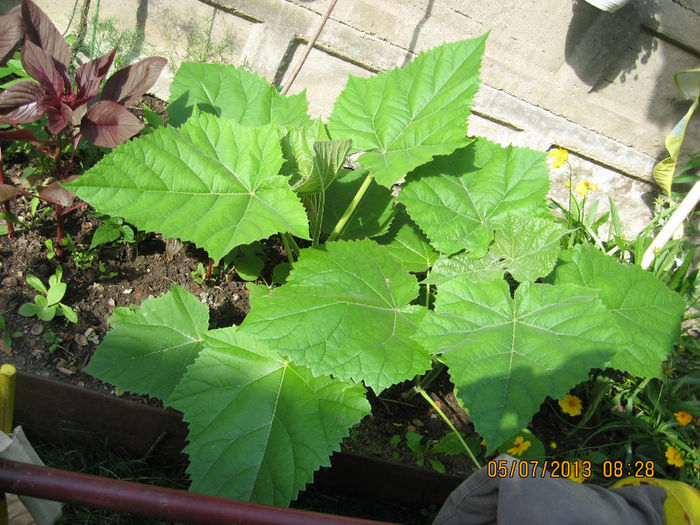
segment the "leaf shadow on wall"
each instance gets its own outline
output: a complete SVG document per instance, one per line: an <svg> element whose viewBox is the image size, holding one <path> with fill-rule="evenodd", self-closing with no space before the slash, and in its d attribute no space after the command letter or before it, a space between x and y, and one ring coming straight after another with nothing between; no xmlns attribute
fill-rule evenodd
<svg viewBox="0 0 700 525"><path fill-rule="evenodd" d="M565 52L565 60L583 82L589 86L591 92L597 91L614 82L626 82L631 75L631 80L636 79L635 70L639 63L646 63L658 47L658 41L650 34L642 30L642 26L656 27L655 16L658 10L653 0L633 0L615 13L604 12L582 0L574 0L572 7L573 14L566 37Z"/></svg>

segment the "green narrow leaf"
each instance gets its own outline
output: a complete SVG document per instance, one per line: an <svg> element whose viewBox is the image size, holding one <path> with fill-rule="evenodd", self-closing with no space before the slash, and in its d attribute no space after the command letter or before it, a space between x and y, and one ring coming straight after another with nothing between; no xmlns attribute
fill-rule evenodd
<svg viewBox="0 0 700 525"><path fill-rule="evenodd" d="M393 198L390 190L379 185L372 181L352 215L341 232L340 237L345 240L357 239L381 235L387 232L390 226L394 212ZM367 175L367 169L349 170L332 185L326 192L326 204L323 216L323 230L327 235L332 231L363 183Z"/></svg>
<svg viewBox="0 0 700 525"><path fill-rule="evenodd" d="M470 103L479 86L479 72L487 34L475 39L445 44L421 54L403 69L395 69L367 79L351 77L336 101L328 126L332 138L352 138L355 151L365 152L359 159L381 185L389 188L405 174L430 160L436 155L445 155L467 144L466 127Z"/></svg>
<svg viewBox="0 0 700 525"><path fill-rule="evenodd" d="M402 268L380 245L367 239L360 241L341 241L326 243L320 247L303 249L285 284L255 298L250 312L241 326L243 330L290 357L297 363L310 367L314 374L332 374L342 380L364 381L378 392L393 384L413 377L429 368L430 360L426 351L410 338L425 310L421 307L409 304L418 294L417 280Z"/></svg>
<svg viewBox="0 0 700 525"><path fill-rule="evenodd" d="M388 232L377 240L394 258L398 260L407 271L414 272L423 272L435 264L439 254L433 249L425 235L411 219L406 212L404 207L400 205Z"/></svg>
<svg viewBox="0 0 700 525"><path fill-rule="evenodd" d="M28 284L38 291L43 292L41 293L47 294L48 290L42 281L37 277L31 274L26 274L26 280Z"/></svg>
<svg viewBox="0 0 700 525"><path fill-rule="evenodd" d="M579 246L562 253L553 277L553 283L571 283L586 286L596 291L617 322L627 345L608 363L612 367L640 377L655 377L661 373L661 364L667 357L680 336L680 327L685 309L685 303L680 296L670 290L652 274L635 265L625 265L605 255L591 246Z"/></svg>
<svg viewBox="0 0 700 525"><path fill-rule="evenodd" d="M171 291L162 296L144 301L139 309L130 315L121 315L113 330L109 332L92 357L85 371L124 390L164 399L168 397L185 372L186 366L192 363L202 347L203 338L208 328L209 315L207 307L194 296L176 284Z"/></svg>
<svg viewBox="0 0 700 525"><path fill-rule="evenodd" d="M285 506L312 480L314 470L330 464L329 457L352 426L370 411L363 387L325 377L313 377L308 369L294 365L263 344L231 327L209 332L205 338L204 347L166 403L183 412L189 427L188 445L185 449L190 458L191 490L235 499Z"/></svg>
<svg viewBox="0 0 700 525"><path fill-rule="evenodd" d="M461 275L440 286L435 309L425 316L414 338L449 366L450 375L460 400L469 412L477 431L488 443L487 455L517 431L527 425L547 395L560 399L574 385L586 378L590 368L604 366L614 355L622 341L619 329L607 310L594 292L575 285L556 286L527 283L520 284L512 299L507 281L472 282Z"/></svg>
<svg viewBox="0 0 700 525"><path fill-rule="evenodd" d="M181 65L172 82L168 107L169 125L180 126L192 115L195 104L202 111L232 120L245 126L254 127L275 124L294 127L311 125L311 120L308 114L308 102L304 93L292 96L282 95L262 77L241 67L226 65L186 62Z"/></svg>
<svg viewBox="0 0 700 525"><path fill-rule="evenodd" d="M249 128L203 113L195 113L189 121L179 129L168 127L121 145L85 174L65 186L103 213L123 217L140 229L190 241L207 251L211 258L218 261L235 246L266 238L278 232L288 232L305 239L309 238L307 217L299 198L289 189L286 179L277 175L283 160L275 127Z"/></svg>
<svg viewBox="0 0 700 525"><path fill-rule="evenodd" d="M405 206L410 216L426 234L435 248L447 255L466 249L476 258L485 254L493 237L493 230L509 213L520 214L542 206L549 186L548 169L544 160L546 155L526 148L509 147L503 148L484 139L477 139L474 143L447 156L437 157L430 163L416 169L407 176L398 197Z"/></svg>

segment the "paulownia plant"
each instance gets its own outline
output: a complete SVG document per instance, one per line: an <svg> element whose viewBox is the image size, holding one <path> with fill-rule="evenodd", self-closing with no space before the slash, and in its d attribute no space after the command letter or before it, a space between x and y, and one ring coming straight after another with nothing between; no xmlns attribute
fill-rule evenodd
<svg viewBox="0 0 700 525"><path fill-rule="evenodd" d="M0 66L10 59L20 42L22 65L32 80L23 80L15 83L0 93L0 124L8 124L11 129L0 129L0 140L26 141L51 158L54 166L53 181L39 192L38 197L53 206L57 217L57 234L56 251L60 256L63 233L63 216L71 209L75 196L57 183L70 179L78 146L82 138L97 146L113 148L134 136L144 125L126 108L152 87L167 61L160 57L151 57L116 72L100 87L114 60L116 49L77 68L74 78L70 75L72 57L68 44L44 12L32 0L23 0L22 4L0 18ZM0 166L0 201L4 201L5 213L10 214L8 200L24 191L5 180ZM46 115L45 137L38 137L32 130L18 127L39 120ZM6 216L9 236L13 237L13 224Z"/></svg>
<svg viewBox="0 0 700 525"><path fill-rule="evenodd" d="M439 366L447 367L459 398L491 452L526 425L548 395L560 399L593 368L614 367L638 376L656 376L678 336L685 303L652 275L585 246L560 250L567 226L546 207L549 176L544 153L467 137L468 108L479 84L478 75L486 37L446 44L421 54L408 65L367 79L351 78L337 100L327 126L308 117L305 95L283 96L261 78L238 67L184 63L173 81L169 111L171 126L121 145L67 188L106 214L122 216L139 228L191 241L219 260L234 248L279 235L293 268L281 286L249 285L251 310L241 325L210 330L207 309L197 298L177 286L164 296L145 301L135 313L116 312L107 336L85 370L123 389L155 396L183 412L190 431L188 448L192 490L268 503L287 504L339 446L340 440L369 410L364 389L379 391ZM345 155L359 153L360 170L345 169Z"/></svg>

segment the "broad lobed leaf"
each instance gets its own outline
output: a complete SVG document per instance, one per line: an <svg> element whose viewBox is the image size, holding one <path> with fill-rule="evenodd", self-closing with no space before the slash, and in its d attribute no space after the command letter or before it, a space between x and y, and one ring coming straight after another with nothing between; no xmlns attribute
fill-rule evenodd
<svg viewBox="0 0 700 525"><path fill-rule="evenodd" d="M322 466L328 466L330 453L339 449L340 441L369 410L362 386L343 382L326 377L314 377L306 367L294 365L267 346L232 328L210 331L205 338L204 348L166 403L183 412L190 429L186 451L190 457L191 490L236 499L285 506L313 479L313 472Z"/></svg>
<svg viewBox="0 0 700 525"><path fill-rule="evenodd" d="M107 335L85 369L89 373L124 390L165 399L169 396L184 374L186 366L192 363L202 347L204 334L208 331L209 314L207 307L194 296L176 284L171 291L161 297L146 300L136 312L120 320Z"/></svg>
<svg viewBox="0 0 700 525"><path fill-rule="evenodd" d="M552 277L555 284L571 283L586 286L597 292L619 326L626 343L624 347L608 365L639 377L655 377L660 375L662 362L666 359L680 336L681 323L686 305L681 297L650 273L635 265L625 265L600 252L592 246L579 246L563 253Z"/></svg>
<svg viewBox="0 0 700 525"><path fill-rule="evenodd" d="M139 228L190 241L207 251L214 260L220 259L235 246L266 238L278 232L288 232L308 240L308 224L303 206L288 186L285 178L277 175L283 160L275 127L250 128L197 111L180 129L169 127L122 145L93 168L67 187L102 212L124 218Z"/></svg>
<svg viewBox="0 0 700 525"><path fill-rule="evenodd" d="M179 126L188 119L195 106L199 106L200 110L233 120L240 124L253 127L272 123L291 127L308 126L312 124L308 112L308 103L304 93L293 96L285 96L278 93L265 79L240 67L186 62L181 65L171 85L168 112L170 125Z"/></svg>
<svg viewBox="0 0 700 525"><path fill-rule="evenodd" d="M443 256L438 259L425 282L439 284L460 275L468 275L472 279L487 281L502 278L506 271L518 282L532 281L547 276L553 269L560 251L560 240L567 230L553 217L539 217L528 214L520 215L509 214L504 217L495 233L495 239L487 254L479 258L475 258L464 252L449 256Z"/></svg>
<svg viewBox="0 0 700 525"><path fill-rule="evenodd" d="M431 163L419 167L409 174L399 193L398 200L404 204L410 216L426 234L435 248L447 255L466 249L476 258L484 256L493 237L493 231L507 215L528 212L539 206L544 206L544 201L549 185L548 169L544 161L545 154L528 149L510 146L505 148L478 137L472 144L447 156L436 157Z"/></svg>
<svg viewBox="0 0 700 525"><path fill-rule="evenodd" d="M526 283L519 286L512 299L507 281L471 282L464 276L459 276L440 286L435 309L425 316L414 338L446 364L460 400L468 410L477 431L488 443L488 453L528 423L546 397L561 398L573 386L586 378L590 367L604 367L624 343L618 327L594 291L575 285L556 286Z"/></svg>
<svg viewBox="0 0 700 525"><path fill-rule="evenodd" d="M404 175L437 155L445 155L467 144L466 127L470 103L479 86L479 72L486 39L485 35L479 38L444 44L421 54L403 69L395 69L367 79L350 77L345 88L336 101L328 126L331 137L337 139L352 138L354 150L366 152L359 159L382 186L390 187Z"/></svg>
<svg viewBox="0 0 700 525"><path fill-rule="evenodd" d="M410 338L426 309L409 303L419 294L416 279L407 272L377 243L366 239L358 241L342 241L326 243L320 247L304 249L284 285L255 298L250 312L241 326L243 330L293 359L297 363L307 366L317 375L332 374L342 380L363 381L378 392L391 385L423 372L431 365L427 351Z"/></svg>

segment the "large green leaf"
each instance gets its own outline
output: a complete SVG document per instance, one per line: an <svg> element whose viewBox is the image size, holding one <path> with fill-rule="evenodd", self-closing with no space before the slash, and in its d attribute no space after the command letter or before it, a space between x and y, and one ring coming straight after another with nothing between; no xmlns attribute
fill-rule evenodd
<svg viewBox="0 0 700 525"><path fill-rule="evenodd" d="M407 214L403 206L399 205L399 208L388 232L377 240L390 254L402 264L405 269L411 272L424 272L434 264L439 254L430 245L428 239Z"/></svg>
<svg viewBox="0 0 700 525"><path fill-rule="evenodd" d="M635 265L625 265L605 255L591 246L579 246L560 255L560 263L555 270L553 277L554 283L572 283L587 286L596 291L619 325L627 345L610 361L610 366L640 377L653 377L661 374L661 365L679 338L682 318L685 310L685 303L679 295L669 289L652 274Z"/></svg>
<svg viewBox="0 0 700 525"><path fill-rule="evenodd" d="M313 377L308 369L293 364L262 344L233 327L209 332L205 339L205 346L166 403L182 412L189 425L188 445L185 449L190 458L191 490L236 499L285 506L312 480L314 470L330 464L329 457L353 424L370 412L363 387L325 377Z"/></svg>
<svg viewBox="0 0 700 525"><path fill-rule="evenodd" d="M391 224L394 213L394 200L390 190L377 184L372 180L364 195L341 231L340 238L347 240L378 236L387 232ZM328 234L332 231L354 198L367 176L367 170L363 169L349 170L335 181L326 193L323 221L323 231Z"/></svg>
<svg viewBox="0 0 700 525"><path fill-rule="evenodd" d="M354 150L366 152L359 159L382 186L390 187L409 171L439 155L444 155L467 144L466 126L470 103L479 86L479 72L486 39L486 35L479 38L444 44L421 54L403 69L396 69L365 79L351 77L336 102L327 126L333 138L352 138Z"/></svg>
<svg viewBox="0 0 700 525"><path fill-rule="evenodd" d="M548 169L544 161L546 154L528 149L510 146L505 149L484 139L477 139L474 143L447 156L436 157L431 163L421 166L408 175L397 198L404 204L410 216L427 235L434 247L448 255L467 249L474 258L485 254L493 237L493 230L509 213L521 214L543 204L549 185Z"/></svg>
<svg viewBox="0 0 700 525"><path fill-rule="evenodd" d="M252 309L242 325L242 329L293 359L297 363L307 365L316 375L331 374L343 380L364 381L378 391L423 372L431 365L427 351L410 338L425 310L421 307L408 304L418 296L417 280L402 268L380 245L367 239L360 241L337 241L302 250L285 284L264 295L256 296Z"/></svg>
<svg viewBox="0 0 700 525"><path fill-rule="evenodd" d="M219 260L235 246L266 238L278 232L286 232L309 239L307 216L299 199L288 187L286 178L278 175L282 160L278 136L274 127L250 128L197 111L180 129L168 127L120 146L85 174L65 186L103 213L123 217L140 229L155 232L189 241L206 250L213 259Z"/></svg>
<svg viewBox="0 0 700 525"><path fill-rule="evenodd" d="M195 63L188 62L181 65L171 84L168 110L170 126L179 126L189 118L195 105L199 106L200 110L233 120L243 125L253 127L262 126L270 123L288 126L304 126L312 124L308 112L308 102L304 93L292 96L283 96L263 78L257 74L248 71L244 68L217 64Z"/></svg>
<svg viewBox="0 0 700 525"><path fill-rule="evenodd" d="M414 338L447 364L459 398L468 410L478 433L486 439L490 452L528 423L547 395L560 398L577 383L585 379L590 368L604 366L614 354L622 341L619 329L595 292L576 285L555 286L527 283L520 285L512 299L507 281L471 282L463 275L440 286L435 309L424 318Z"/></svg>
<svg viewBox="0 0 700 525"><path fill-rule="evenodd" d="M484 281L501 278L505 272L509 272L514 279L520 282L531 281L547 276L553 269L560 251L560 240L567 230L553 217L546 218L527 215L518 216L509 214L499 224L494 241L487 254L480 258L472 258L469 253L461 252L452 256L442 256L435 264L426 282L439 284L460 275L468 275L472 278Z"/></svg>
<svg viewBox="0 0 700 525"><path fill-rule="evenodd" d="M176 284L171 291L161 297L145 300L137 311L127 317L122 318L107 335L85 369L89 373L124 390L160 398L167 398L184 373L186 366L192 363L202 347L203 338L208 329L209 316L207 307L194 296Z"/></svg>

